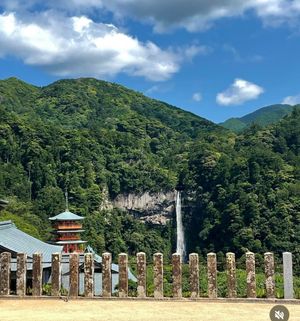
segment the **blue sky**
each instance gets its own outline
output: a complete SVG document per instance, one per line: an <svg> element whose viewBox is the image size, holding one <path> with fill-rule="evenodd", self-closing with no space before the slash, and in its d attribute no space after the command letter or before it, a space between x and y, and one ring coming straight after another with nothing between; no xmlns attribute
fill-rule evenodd
<svg viewBox="0 0 300 321"><path fill-rule="evenodd" d="M300 0L152 0L4 0L0 0L0 80L14 76L41 87L62 78L93 77L119 83L154 98L165 101L213 121L220 122L232 117L239 117L264 106L282 102L292 104L300 103L300 63Z"/></svg>

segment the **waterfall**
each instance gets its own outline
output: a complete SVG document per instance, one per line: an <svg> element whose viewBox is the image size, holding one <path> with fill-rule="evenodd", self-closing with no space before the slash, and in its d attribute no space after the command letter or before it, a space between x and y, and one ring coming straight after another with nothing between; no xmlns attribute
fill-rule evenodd
<svg viewBox="0 0 300 321"><path fill-rule="evenodd" d="M182 260L184 260L185 252L184 232L183 227L182 219L181 202L181 192L179 191L177 191L176 196L176 219L177 235L176 252L182 256Z"/></svg>

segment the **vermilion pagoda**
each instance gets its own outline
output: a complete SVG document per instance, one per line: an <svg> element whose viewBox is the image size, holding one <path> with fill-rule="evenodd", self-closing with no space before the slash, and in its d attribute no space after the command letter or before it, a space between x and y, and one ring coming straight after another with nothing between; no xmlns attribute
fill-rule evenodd
<svg viewBox="0 0 300 321"><path fill-rule="evenodd" d="M84 218L73 213L68 210L57 215L53 217L49 218L52 222L53 229L54 239L51 243L58 245L63 245L63 252L68 253L77 252L75 253L80 253L84 252L84 244L87 242L82 240L81 239L80 233L84 231L82 228L82 223L81 223Z"/></svg>

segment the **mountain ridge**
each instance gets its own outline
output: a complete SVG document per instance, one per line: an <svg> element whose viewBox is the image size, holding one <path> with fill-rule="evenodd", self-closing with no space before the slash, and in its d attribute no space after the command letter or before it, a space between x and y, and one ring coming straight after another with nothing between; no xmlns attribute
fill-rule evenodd
<svg viewBox="0 0 300 321"><path fill-rule="evenodd" d="M241 117L236 117L230 118L224 122L218 124L224 127L237 133L238 133L245 129L254 124L264 127L275 123L281 120L284 116L289 115L292 111L297 105L292 106L287 104L275 104L260 108L252 112Z"/></svg>
<svg viewBox="0 0 300 321"><path fill-rule="evenodd" d="M258 262L263 262L263 253L269 251L276 253L287 251L295 253L295 262L300 262L298 247L300 240L299 226L300 200L300 109L296 108L279 122L264 128L253 126L238 135L211 122L162 102L156 101L121 86L92 79L64 80L42 88L31 87L12 79L4 84L0 82L0 198L8 199L11 203L0 214L2 220L18 218L18 223L42 238L48 239L50 227L48 218L61 212L65 208L64 191L68 191L71 211L86 217L84 238L99 253L109 251L115 256L122 251L134 256L139 250L151 255L159 250L168 258L174 249L175 224L174 201L172 195L164 202L170 219L165 225L153 226L145 216L147 207L150 215L167 193L179 187L182 192L183 224L186 230L187 252L198 252L204 258L208 252L218 253L218 260L224 260L226 252L232 251L241 257L247 249L257 254ZM130 203L128 207L114 206L114 200L121 200L121 204Z"/></svg>

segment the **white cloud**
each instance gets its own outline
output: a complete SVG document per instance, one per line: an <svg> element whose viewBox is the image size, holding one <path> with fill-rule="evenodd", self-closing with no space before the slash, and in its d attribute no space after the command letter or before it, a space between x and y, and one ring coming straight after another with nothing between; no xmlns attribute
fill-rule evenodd
<svg viewBox="0 0 300 321"><path fill-rule="evenodd" d="M202 94L199 92L197 92L193 94L192 98L194 101L199 102L202 100Z"/></svg>
<svg viewBox="0 0 300 321"><path fill-rule="evenodd" d="M13 55L23 60L25 64L40 66L57 75L64 76L92 76L109 77L121 72L136 76L141 76L154 81L162 81L169 78L179 70L182 56L170 50L163 50L151 42L141 42L137 39L118 30L115 26L94 22L85 16L77 17L70 17L60 16L48 11L37 16L33 15L27 18L25 16L21 19L14 13L6 13L0 14L0 56Z"/></svg>
<svg viewBox="0 0 300 321"><path fill-rule="evenodd" d="M217 94L216 100L218 104L226 106L233 105L238 105L242 104L247 101L255 99L264 92L263 88L255 84L242 79L235 79L234 83L227 89L226 90L222 92Z"/></svg>
<svg viewBox="0 0 300 321"><path fill-rule="evenodd" d="M176 28L184 28L190 31L204 30L211 27L214 22L220 19L229 17L240 16L251 10L253 12L262 19L265 24L276 26L283 23L295 24L299 18L300 14L300 4L299 0L229 0L203 0L199 1L191 0L163 0L103 0L102 5L122 16L130 15L138 19L150 21L154 25L154 29L159 32L163 32L169 29Z"/></svg>
<svg viewBox="0 0 300 321"><path fill-rule="evenodd" d="M2 0L0 6L6 10L18 10L31 9L35 10L38 7L42 9L57 9L74 14L92 12L102 15L105 11L111 11L116 18L129 16L138 20L145 21L153 25L156 32L164 32L171 29L178 28L184 28L189 31L205 30L213 25L213 23L219 19L244 15L248 11L254 12L265 24L274 26L286 23L291 25L295 24L299 25L300 9L300 0L294 0L221 0L148 0L62 0L58 1L48 0Z"/></svg>
<svg viewBox="0 0 300 321"><path fill-rule="evenodd" d="M152 23L156 31L163 32L169 29L181 27L190 31L203 30L208 29L217 19L242 15L247 11L251 10L267 24L275 25L287 22L288 23L296 22L300 14L300 5L299 0L227 0L228 1L220 0L184 0L186 1L178 0L107 0L89 0L86 6L103 7L112 12L117 16L129 16ZM71 0L74 6L78 5L83 9L84 1L80 0ZM65 0L64 3L71 2Z"/></svg>
<svg viewBox="0 0 300 321"><path fill-rule="evenodd" d="M295 105L300 104L300 94L293 96L288 96L283 99L282 104L284 104Z"/></svg>

